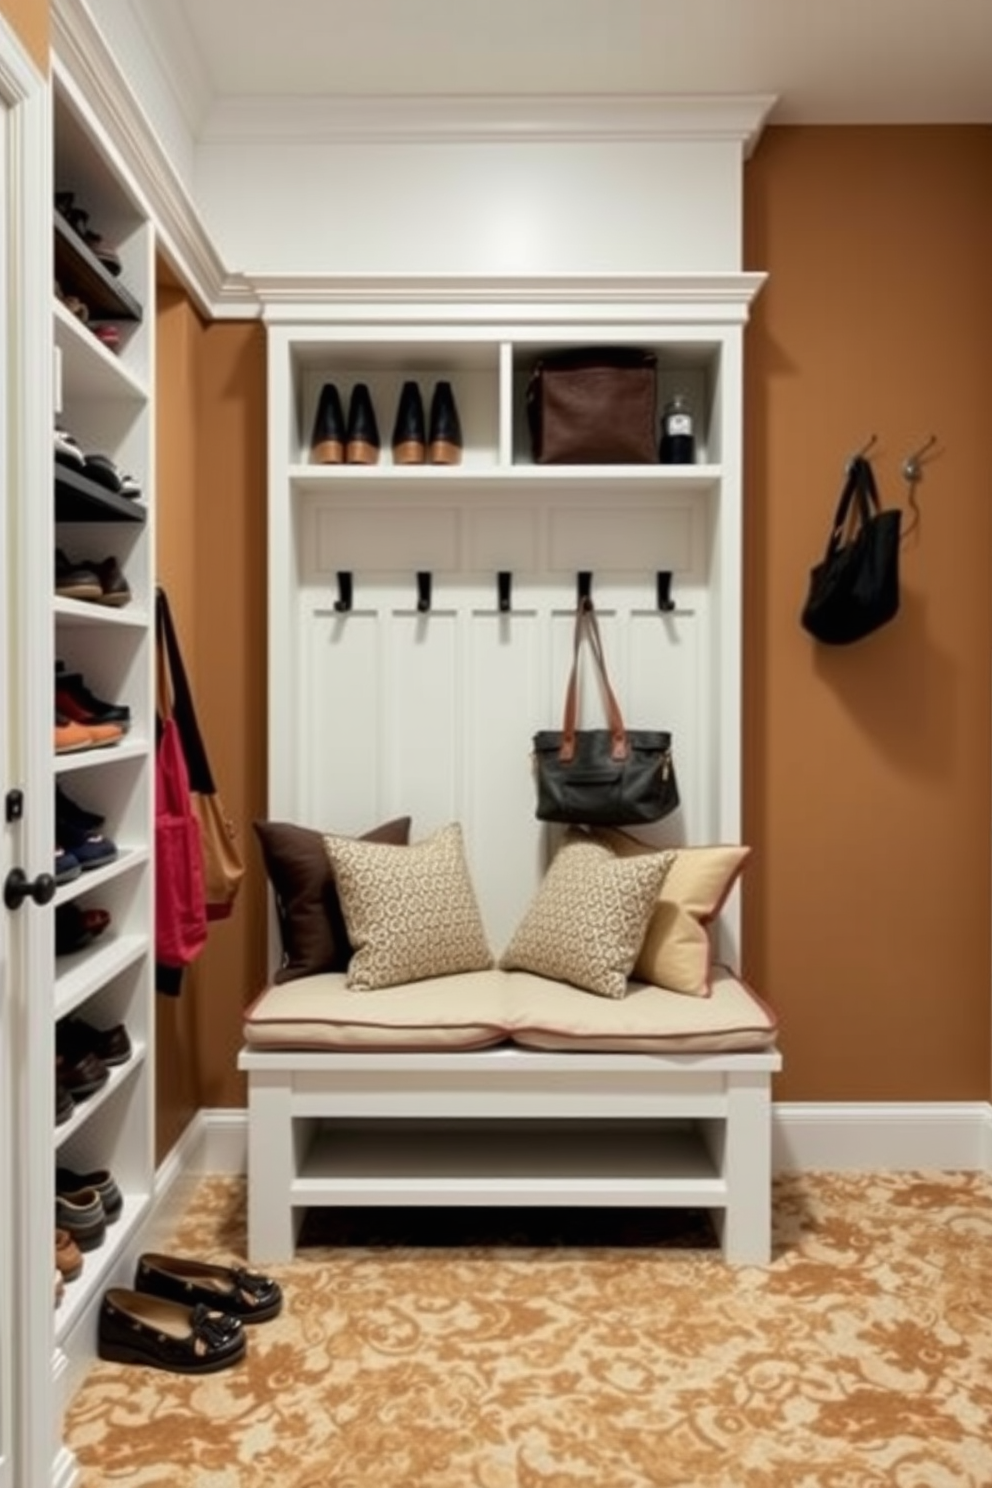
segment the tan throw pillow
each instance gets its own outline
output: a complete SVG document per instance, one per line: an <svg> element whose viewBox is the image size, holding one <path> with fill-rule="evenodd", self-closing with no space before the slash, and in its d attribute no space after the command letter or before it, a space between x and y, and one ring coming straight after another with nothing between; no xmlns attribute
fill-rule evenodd
<svg viewBox="0 0 992 1488"><path fill-rule="evenodd" d="M623 997L643 936L674 854L662 851L625 859L614 854L609 847L582 832L569 832L547 871L535 897L499 962L505 970L520 970L569 983L581 989L614 999Z"/></svg>
<svg viewBox="0 0 992 1488"><path fill-rule="evenodd" d="M662 887L656 907L649 920L633 972L633 979L691 995L706 996L710 995L711 951L709 924L716 917L743 868L751 848L732 844L677 848L674 852L674 861ZM595 836L624 859L654 853L654 849L622 832L602 828Z"/></svg>
<svg viewBox="0 0 992 1488"><path fill-rule="evenodd" d="M283 963L273 976L277 984L303 977L346 969L351 953L334 879L321 831L290 823L258 820L253 823L261 848L266 872L273 889L283 949ZM408 843L411 818L405 815L363 834L362 840L401 845Z"/></svg>
<svg viewBox="0 0 992 1488"><path fill-rule="evenodd" d="M363 990L383 988L432 977L487 969L493 962L465 858L461 826L452 823L421 842L402 848L328 835L324 844L334 875L353 953L348 967L347 986Z"/></svg>

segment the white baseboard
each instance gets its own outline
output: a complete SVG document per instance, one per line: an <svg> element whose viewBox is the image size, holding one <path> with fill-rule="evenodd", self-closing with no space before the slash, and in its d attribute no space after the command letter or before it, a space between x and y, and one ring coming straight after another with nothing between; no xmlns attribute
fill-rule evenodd
<svg viewBox="0 0 992 1488"><path fill-rule="evenodd" d="M984 1102L832 1103L776 1103L773 1108L773 1165L776 1171L853 1170L903 1171L922 1168L992 1172L992 1104Z"/></svg>
<svg viewBox="0 0 992 1488"><path fill-rule="evenodd" d="M992 1102L821 1103L779 1102L773 1106L773 1165L776 1170L877 1170L902 1171L922 1168L992 1172ZM234 1174L246 1172L247 1146L247 1112L239 1108L201 1110L160 1168L156 1188L156 1209L182 1172L189 1180L206 1173Z"/></svg>

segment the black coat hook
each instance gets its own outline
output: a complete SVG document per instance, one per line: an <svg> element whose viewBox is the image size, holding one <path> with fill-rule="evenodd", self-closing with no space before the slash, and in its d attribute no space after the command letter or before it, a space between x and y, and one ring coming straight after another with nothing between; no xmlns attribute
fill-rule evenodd
<svg viewBox="0 0 992 1488"><path fill-rule="evenodd" d="M350 571L339 571L337 577L339 598L334 602L334 609L340 613L346 613L352 611L353 601L353 579Z"/></svg>
<svg viewBox="0 0 992 1488"><path fill-rule="evenodd" d="M658 571L656 575L657 595L657 607L660 612L667 613L674 611L676 607L675 601L671 597L672 571Z"/></svg>
<svg viewBox="0 0 992 1488"><path fill-rule="evenodd" d="M509 613L512 607L511 593L512 583L512 574L508 571L499 571L497 575L497 599L499 613Z"/></svg>
<svg viewBox="0 0 992 1488"><path fill-rule="evenodd" d="M577 576L577 607L587 603L592 604L592 580L593 576L591 571L578 571Z"/></svg>
<svg viewBox="0 0 992 1488"><path fill-rule="evenodd" d="M428 571L418 571L416 576L417 590L417 610L421 613L428 613L431 608L432 574Z"/></svg>

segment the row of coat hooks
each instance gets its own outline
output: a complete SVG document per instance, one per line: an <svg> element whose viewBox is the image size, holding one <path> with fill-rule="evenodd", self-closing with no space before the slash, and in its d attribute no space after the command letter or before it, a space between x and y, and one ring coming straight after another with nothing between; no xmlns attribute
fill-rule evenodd
<svg viewBox="0 0 992 1488"><path fill-rule="evenodd" d="M352 571L337 571L338 597L333 604L337 613L349 613L354 607L354 584ZM668 614L677 608L671 596L672 571L656 571L656 600L658 611ZM419 613L429 613L432 605L432 575L430 571L416 571L416 608ZM503 570L496 574L497 607L500 613L509 613L512 608L512 572ZM576 598L577 606L586 600L592 601L593 571L579 571L576 576Z"/></svg>
<svg viewBox="0 0 992 1488"><path fill-rule="evenodd" d="M920 449L906 456L901 467L902 476L911 486L917 484L922 478L923 467L922 465L923 457L929 453L937 443L937 435L931 435ZM873 433L866 443L850 457L848 464L849 471L855 459L866 458L876 445L878 436Z"/></svg>

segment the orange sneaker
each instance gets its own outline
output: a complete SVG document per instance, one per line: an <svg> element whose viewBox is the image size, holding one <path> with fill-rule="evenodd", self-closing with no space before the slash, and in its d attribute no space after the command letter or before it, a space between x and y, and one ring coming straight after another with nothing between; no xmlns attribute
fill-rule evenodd
<svg viewBox="0 0 992 1488"><path fill-rule="evenodd" d="M93 747L89 728L71 721L63 715L56 713L54 729L54 747L56 753L72 752Z"/></svg>

